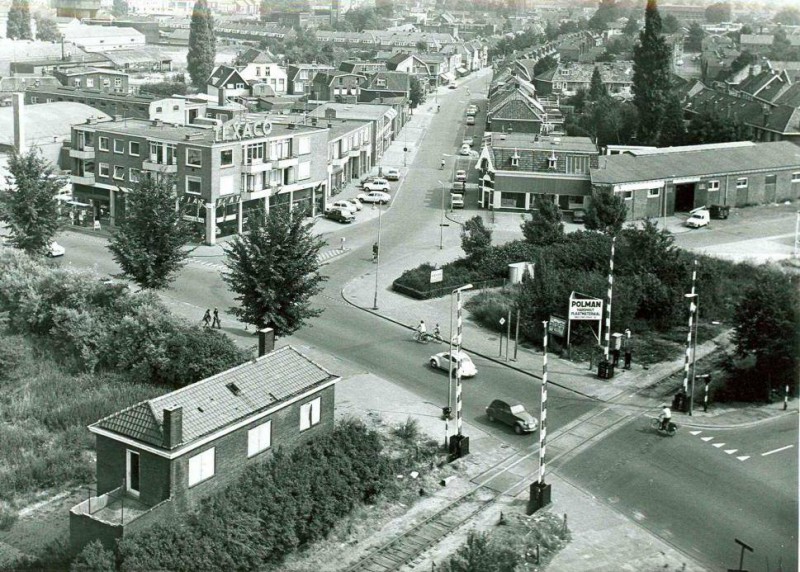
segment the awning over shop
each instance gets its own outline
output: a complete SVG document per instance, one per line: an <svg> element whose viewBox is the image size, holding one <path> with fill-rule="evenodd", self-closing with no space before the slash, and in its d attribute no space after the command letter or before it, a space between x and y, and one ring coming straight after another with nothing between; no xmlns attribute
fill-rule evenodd
<svg viewBox="0 0 800 572"><path fill-rule="evenodd" d="M446 72L444 73L440 73L439 77L446 82L453 82L457 79L456 78L454 74L450 72Z"/></svg>
<svg viewBox="0 0 800 572"><path fill-rule="evenodd" d="M497 174L495 178L495 190L505 193L527 193L556 195L587 196L591 194L591 183L588 177L584 178L557 177L552 175L526 176Z"/></svg>
<svg viewBox="0 0 800 572"><path fill-rule="evenodd" d="M464 76L468 74L469 72L469 70L467 68L463 67L459 67L456 71L459 76Z"/></svg>

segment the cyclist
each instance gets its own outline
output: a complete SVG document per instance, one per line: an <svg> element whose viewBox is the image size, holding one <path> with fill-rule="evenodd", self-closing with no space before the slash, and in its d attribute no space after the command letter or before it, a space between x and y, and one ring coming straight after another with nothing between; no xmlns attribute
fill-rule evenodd
<svg viewBox="0 0 800 572"><path fill-rule="evenodd" d="M661 412L659 415L659 419L661 422L661 430L667 430L669 423L671 419L671 411L669 407L666 403L661 403Z"/></svg>
<svg viewBox="0 0 800 572"><path fill-rule="evenodd" d="M440 327L438 323L436 323L433 331L433 335L435 339L441 339L441 336Z"/></svg>
<svg viewBox="0 0 800 572"><path fill-rule="evenodd" d="M427 336L427 329L424 320L421 320L417 328L417 338L421 341L425 340Z"/></svg>
<svg viewBox="0 0 800 572"><path fill-rule="evenodd" d="M445 159L441 159L440 165L440 169L442 169L443 170L445 166Z"/></svg>

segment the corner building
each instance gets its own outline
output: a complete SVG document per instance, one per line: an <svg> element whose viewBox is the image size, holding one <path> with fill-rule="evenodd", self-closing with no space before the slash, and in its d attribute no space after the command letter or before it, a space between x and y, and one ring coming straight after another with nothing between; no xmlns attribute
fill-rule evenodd
<svg viewBox="0 0 800 572"><path fill-rule="evenodd" d="M327 189L327 156L328 136L325 128L292 124L272 124L265 115L250 115L210 126L179 126L136 119L81 124L73 127L70 154L73 189L77 200L92 205L94 217L113 226L125 213L125 196L143 175L174 178L177 194L189 204L185 217L202 227L206 244L214 244L217 237L240 233L249 213L259 208L307 209L311 217L323 211Z"/></svg>

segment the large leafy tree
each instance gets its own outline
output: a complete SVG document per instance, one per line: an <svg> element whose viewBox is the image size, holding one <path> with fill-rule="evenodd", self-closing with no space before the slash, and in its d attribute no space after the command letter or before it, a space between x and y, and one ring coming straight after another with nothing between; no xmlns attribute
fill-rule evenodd
<svg viewBox="0 0 800 572"><path fill-rule="evenodd" d="M705 31L697 22L693 22L689 29L687 38L684 46L689 50L694 51L700 51L702 48L702 41L705 35Z"/></svg>
<svg viewBox="0 0 800 572"><path fill-rule="evenodd" d="M558 62L553 56L548 55L539 59L534 65L533 70L534 76L537 76L557 66Z"/></svg>
<svg viewBox="0 0 800 572"><path fill-rule="evenodd" d="M748 140L748 128L737 116L729 117L724 117L715 110L709 109L696 114L691 118L687 132L687 143L692 144L704 144Z"/></svg>
<svg viewBox="0 0 800 572"><path fill-rule="evenodd" d="M33 39L30 23L31 19L28 0L12 0L11 6L8 12L7 19L6 37L13 39Z"/></svg>
<svg viewBox="0 0 800 572"><path fill-rule="evenodd" d="M531 214L531 218L522 223L521 229L526 241L532 244L545 245L560 241L564 235L564 227L561 212L556 203L548 196L537 194L534 200L534 210Z"/></svg>
<svg viewBox="0 0 800 572"><path fill-rule="evenodd" d="M638 138L641 144L655 144L658 140L661 124L664 117L667 99L672 89L670 71L670 50L661 34L662 30L661 18L658 12L656 0L648 0L645 13L645 26L639 36L639 43L634 47L633 68L633 101L638 110L639 116Z"/></svg>
<svg viewBox="0 0 800 572"><path fill-rule="evenodd" d="M462 248L470 261L477 264L491 249L492 241L492 231L485 227L482 216L477 215L464 223L461 233L461 240Z"/></svg>
<svg viewBox="0 0 800 572"><path fill-rule="evenodd" d="M719 23L731 21L732 16L731 5L726 2L717 2L708 6L705 11L705 18L708 23Z"/></svg>
<svg viewBox="0 0 800 572"><path fill-rule="evenodd" d="M8 161L8 170L11 174L6 179L7 187L0 191L0 220L8 225L10 244L32 254L44 254L60 225L58 202L54 199L64 185L64 180L57 176L51 164L42 157L38 149L34 148L26 153L12 152Z"/></svg>
<svg viewBox="0 0 800 572"><path fill-rule="evenodd" d="M627 215L627 208L623 198L619 195L611 192L600 191L594 193L586 212L585 221L585 227L590 230L598 230L610 235L617 235L621 230Z"/></svg>
<svg viewBox="0 0 800 572"><path fill-rule="evenodd" d="M213 71L216 54L216 42L213 17L206 0L197 0L194 6L191 18L189 44L187 58L187 67L191 78L192 84L199 88L204 88L207 80Z"/></svg>
<svg viewBox="0 0 800 572"><path fill-rule="evenodd" d="M113 0L112 9L112 15L115 17L120 18L128 15L129 10L129 6L127 0Z"/></svg>
<svg viewBox="0 0 800 572"><path fill-rule="evenodd" d="M109 250L122 269L124 274L143 288L154 289L163 289L174 279L177 272L183 267L188 253L184 248L191 238L190 226L176 207L176 197L171 179L158 180L154 177L146 176L126 194L126 215L119 223L108 246Z"/></svg>
<svg viewBox="0 0 800 572"><path fill-rule="evenodd" d="M683 113L683 109L680 100L676 93L672 93L668 96L665 108L665 116L663 120L658 142L661 147L685 145L687 136Z"/></svg>
<svg viewBox="0 0 800 572"><path fill-rule="evenodd" d="M286 336L300 328L307 319L319 315L321 311L311 308L311 298L321 290L321 284L326 278L319 273L319 264L317 256L324 242L312 233L311 225L298 210L290 212L278 208L270 210L268 214L256 211L250 214L247 224L247 232L236 237L226 249L229 270L223 277L230 287L240 305L231 309L232 313L247 324L255 324L258 328L271 327L278 336Z"/></svg>
<svg viewBox="0 0 800 572"><path fill-rule="evenodd" d="M740 355L751 355L755 357L755 368L759 376L773 387L787 383L796 384L796 376L799 363L797 349L800 342L800 299L797 279L778 273L768 273L754 286L747 290L735 309L734 318L735 327L734 342Z"/></svg>
<svg viewBox="0 0 800 572"><path fill-rule="evenodd" d="M595 31L601 32L607 29L610 23L620 17L620 9L615 0L601 0L597 9L588 22L588 27Z"/></svg>
<svg viewBox="0 0 800 572"><path fill-rule="evenodd" d="M56 23L52 18L46 17L41 17L37 15L35 18L36 26L36 40L55 42L62 40L62 35L58 29Z"/></svg>
<svg viewBox="0 0 800 572"><path fill-rule="evenodd" d="M425 97L420 81L414 76L410 76L410 80L409 101L412 109L417 107L424 101Z"/></svg>

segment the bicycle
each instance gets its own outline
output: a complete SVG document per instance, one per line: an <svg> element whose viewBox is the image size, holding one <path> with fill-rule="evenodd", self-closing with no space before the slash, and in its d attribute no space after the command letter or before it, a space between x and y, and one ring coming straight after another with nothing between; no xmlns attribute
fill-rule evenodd
<svg viewBox="0 0 800 572"><path fill-rule="evenodd" d="M416 342L426 344L431 341L431 336L427 332L423 332L415 331L413 335L413 338Z"/></svg>
<svg viewBox="0 0 800 572"><path fill-rule="evenodd" d="M662 423L660 419L653 419L651 423L651 427L661 433L662 432L670 436L674 436L676 433L678 428L676 424L670 420L667 424L667 429L662 428Z"/></svg>

